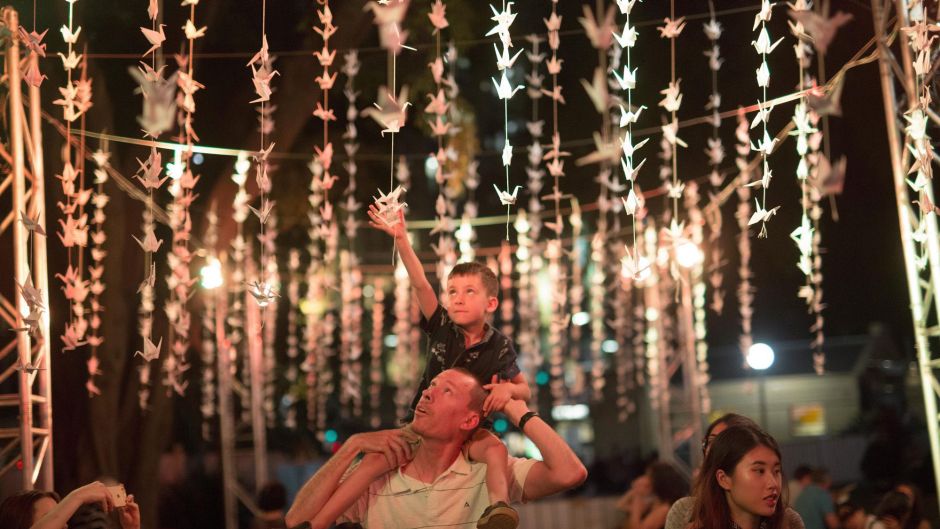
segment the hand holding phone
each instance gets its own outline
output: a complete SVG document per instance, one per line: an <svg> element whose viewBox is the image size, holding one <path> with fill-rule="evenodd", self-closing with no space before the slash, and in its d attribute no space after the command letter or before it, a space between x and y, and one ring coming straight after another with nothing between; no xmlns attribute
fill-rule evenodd
<svg viewBox="0 0 940 529"><path fill-rule="evenodd" d="M125 507L127 495L123 484L117 484L119 485L111 486L107 487L112 499L113 507Z"/></svg>

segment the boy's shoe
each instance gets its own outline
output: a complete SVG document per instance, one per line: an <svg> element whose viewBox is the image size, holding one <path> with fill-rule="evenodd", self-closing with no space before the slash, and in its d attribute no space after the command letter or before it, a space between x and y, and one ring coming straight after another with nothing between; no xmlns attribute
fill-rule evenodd
<svg viewBox="0 0 940 529"><path fill-rule="evenodd" d="M518 528L519 518L517 511L505 502L500 501L487 507L483 513L477 524L477 529L514 529Z"/></svg>

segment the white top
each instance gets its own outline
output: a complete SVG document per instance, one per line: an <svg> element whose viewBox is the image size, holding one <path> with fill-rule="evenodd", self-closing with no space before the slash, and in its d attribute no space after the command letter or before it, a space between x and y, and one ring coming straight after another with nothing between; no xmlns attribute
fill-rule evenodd
<svg viewBox="0 0 940 529"><path fill-rule="evenodd" d="M367 529L475 528L477 522L490 501L485 481L486 464L470 461L462 450L453 464L432 483L428 484L406 475L400 469L388 473L372 483L367 491L336 522L357 522ZM510 502L522 502L525 479L536 460L509 457L509 469L511 480L509 492ZM347 470L346 477L358 466L358 461Z"/></svg>

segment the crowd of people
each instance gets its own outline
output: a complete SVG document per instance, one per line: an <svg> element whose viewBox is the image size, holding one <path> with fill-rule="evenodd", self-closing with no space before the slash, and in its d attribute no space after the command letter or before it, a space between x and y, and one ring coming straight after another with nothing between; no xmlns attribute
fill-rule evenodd
<svg viewBox="0 0 940 529"><path fill-rule="evenodd" d="M528 404L530 386L518 366L513 342L488 322L497 308L499 287L495 273L480 263L461 263L448 276L444 299L439 299L410 243L403 212L392 218L372 205L369 224L393 238L414 289L428 343L426 367L404 427L357 434L347 439L330 459L303 485L287 511L287 496L283 486L266 486L259 497L256 525L257 529L352 527L383 529L441 528L516 529L520 518L511 504L544 497L581 486L588 472L573 450ZM666 462L653 462L617 503L626 514L622 529L929 529L918 489L909 483L898 484L872 507L833 495L827 470L800 467L789 483L783 479L781 452L774 438L746 416L727 414L708 426L703 443L704 462L691 487L683 474ZM25 491L0 502L0 529L45 529L140 528L140 510L131 494L126 497L97 481L74 490L61 499L55 492ZM510 457L505 446L486 427L491 415L500 412L537 447L541 460Z"/></svg>
<svg viewBox="0 0 940 529"><path fill-rule="evenodd" d="M621 529L775 529L931 529L931 524L924 514L921 493L913 483L900 482L869 505L852 494L852 485L834 491L828 469L799 465L788 483L783 480L781 455L776 441L749 418L731 412L708 425L703 443L704 461L702 468L697 470L692 496L678 498L676 492L687 486L683 476L667 463L657 461L649 465L645 473L635 480L616 506L626 513Z"/></svg>

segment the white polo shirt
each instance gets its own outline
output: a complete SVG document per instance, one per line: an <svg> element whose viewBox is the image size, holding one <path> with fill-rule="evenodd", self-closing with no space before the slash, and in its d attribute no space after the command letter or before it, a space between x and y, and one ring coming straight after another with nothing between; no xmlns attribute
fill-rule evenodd
<svg viewBox="0 0 940 529"><path fill-rule="evenodd" d="M485 481L486 464L471 462L462 451L453 464L430 484L425 483L404 474L401 469L387 474L372 483L367 491L336 522L357 522L367 529L475 528L477 522L485 509L490 503ZM511 480L509 494L511 502L522 502L525 479L536 460L509 457ZM358 461L347 470L346 477L358 466Z"/></svg>

